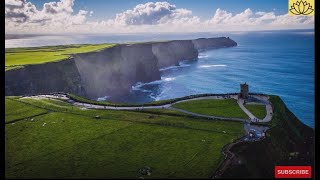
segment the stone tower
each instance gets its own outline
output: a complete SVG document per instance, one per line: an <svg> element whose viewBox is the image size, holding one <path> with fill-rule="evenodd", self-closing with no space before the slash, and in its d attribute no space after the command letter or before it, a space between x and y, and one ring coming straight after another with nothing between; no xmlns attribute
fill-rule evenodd
<svg viewBox="0 0 320 180"><path fill-rule="evenodd" d="M248 97L248 93L249 91L248 86L245 82L244 84L240 84L240 91L239 98L247 99Z"/></svg>

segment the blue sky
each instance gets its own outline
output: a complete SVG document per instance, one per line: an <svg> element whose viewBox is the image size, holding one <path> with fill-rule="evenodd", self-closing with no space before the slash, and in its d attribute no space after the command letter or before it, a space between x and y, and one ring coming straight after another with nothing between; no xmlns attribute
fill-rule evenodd
<svg viewBox="0 0 320 180"><path fill-rule="evenodd" d="M177 6L177 8L184 8L192 10L193 14L201 18L208 19L212 17L216 9L219 8L226 10L233 13L239 13L243 11L248 8L254 11L267 11L265 12L273 11L276 15L281 14L287 13L288 4L288 0L168 0L166 1ZM155 0L76 0L74 6L75 13L81 9L92 11L94 12L92 16L87 19L103 20L107 18L111 18L115 17L115 14L120 13L128 9L132 9L134 7L138 4L143 4L149 2L158 2ZM40 9L44 3L53 1L51 0L29 0L34 4Z"/></svg>
<svg viewBox="0 0 320 180"><path fill-rule="evenodd" d="M147 0L5 0L5 29L6 33L27 33L31 32L38 33L127 33L170 32L201 32L224 31L244 31L267 30L294 29L309 29L314 27L314 16L288 16L288 0L270 0L266 1L260 0L169 0L165 1Z"/></svg>

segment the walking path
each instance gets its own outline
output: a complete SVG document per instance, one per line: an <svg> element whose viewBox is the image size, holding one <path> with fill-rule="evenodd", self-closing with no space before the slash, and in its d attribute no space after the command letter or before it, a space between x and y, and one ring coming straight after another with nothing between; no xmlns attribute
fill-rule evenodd
<svg viewBox="0 0 320 180"><path fill-rule="evenodd" d="M251 104L256 104L265 105L266 111L266 117L265 115L264 119L260 119L253 115L244 105L245 100L241 98L238 99L237 102L240 108L248 115L251 120L251 121L256 122L267 122L271 121L273 112L272 107L267 96L253 95L251 96L259 100L261 102L254 102Z"/></svg>
<svg viewBox="0 0 320 180"><path fill-rule="evenodd" d="M249 122L251 121L256 122L267 122L271 120L272 118L272 108L268 100L268 97L265 96L251 95L258 99L266 103L266 107L267 113L266 117L262 120L255 117L249 110L245 108L244 103L244 99L238 99L237 95L214 96L198 97L191 99L182 100L174 103L169 103L164 105L152 106L143 106L139 105L135 106L123 106L119 107L104 105L98 105L86 103L78 102L75 101L70 99L67 95L63 95L59 94L60 95L39 95L35 96L23 97L23 98L46 99L51 99L49 98L56 99L67 100L73 104L73 105L84 108L93 109L99 109L122 110L132 110L155 109L169 109L181 112L192 115L193 116L201 117L211 119L232 120L236 121ZM251 119L233 118L229 117L213 116L201 114L196 113L172 107L172 105L178 103L188 101L207 99L225 99L227 98L231 98L236 99L239 106L249 117Z"/></svg>
<svg viewBox="0 0 320 180"><path fill-rule="evenodd" d="M244 99L240 98L237 100L237 102L238 104L241 109L248 115L251 120L257 119L249 110L245 108L244 103Z"/></svg>
<svg viewBox="0 0 320 180"><path fill-rule="evenodd" d="M271 104L267 104L266 107L267 113L266 117L262 120L258 121L261 122L268 122L272 120L273 111L272 108Z"/></svg>

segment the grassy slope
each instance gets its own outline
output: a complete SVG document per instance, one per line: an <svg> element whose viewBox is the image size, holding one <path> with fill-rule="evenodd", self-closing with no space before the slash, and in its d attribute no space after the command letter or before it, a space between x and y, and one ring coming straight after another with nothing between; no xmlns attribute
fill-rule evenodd
<svg viewBox="0 0 320 180"><path fill-rule="evenodd" d="M155 114L147 112L138 112L103 110L82 110L60 101L50 100L10 99L11 105L6 108L6 118L15 119L10 116L14 108L18 109L28 107L31 111L42 108L49 113L35 117L33 121L28 118L12 123L5 124L5 161L7 178L32 177L42 178L49 177L53 178L66 177L102 177L127 177L136 178L141 176L137 173L140 167L149 166L153 168L151 178L164 177L193 177L208 178L222 158L220 150L225 145L243 134L242 124L237 122L215 121L188 118L179 114L171 115L161 114L160 110ZM95 119L98 114L101 119ZM221 131L227 131L226 135Z"/></svg>
<svg viewBox="0 0 320 180"><path fill-rule="evenodd" d="M68 58L71 54L88 52L101 50L107 48L114 46L114 44L98 44L94 45L88 44L82 45L70 45L52 46L48 46L32 48L18 48L6 49L5 56L5 61L6 71L15 68L20 68L24 65L33 64L38 64L62 60Z"/></svg>
<svg viewBox="0 0 320 180"><path fill-rule="evenodd" d="M266 115L267 111L266 113L266 109L265 105L253 104L246 104L245 107L255 116L260 119L263 119Z"/></svg>
<svg viewBox="0 0 320 180"><path fill-rule="evenodd" d="M42 114L47 112L48 111L44 109L27 106L21 103L18 103L12 99L8 98L6 98L5 101L5 121L6 123L13 122L17 120Z"/></svg>
<svg viewBox="0 0 320 180"><path fill-rule="evenodd" d="M282 100L277 96L271 96L271 101L274 111L274 115L272 121L268 124L273 127L267 132L267 138L261 141L234 148L233 151L238 153L244 163L244 164L234 167L227 171L224 176L229 178L234 177L240 178L238 177L269 178L274 178L274 165L297 165L301 166L306 165L313 165L314 157L314 130L300 122L287 108ZM296 157L294 152L299 152Z"/></svg>
<svg viewBox="0 0 320 180"><path fill-rule="evenodd" d="M241 109L237 103L235 99L231 99L213 100L206 99L204 100L196 100L181 102L173 105L173 108L174 107L196 113L210 115L214 116L229 117L242 118L247 119L248 117Z"/></svg>

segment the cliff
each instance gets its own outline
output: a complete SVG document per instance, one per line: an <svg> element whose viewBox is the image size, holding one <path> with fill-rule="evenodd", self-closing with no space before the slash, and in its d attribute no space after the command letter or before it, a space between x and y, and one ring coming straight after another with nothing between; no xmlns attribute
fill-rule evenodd
<svg viewBox="0 0 320 180"><path fill-rule="evenodd" d="M5 95L26 95L43 93L60 92L72 93L90 98L125 94L130 90L132 86L138 82L149 82L161 79L159 69L174 65L178 65L181 60L197 60L198 56L198 50L212 48L217 48L235 46L236 44L232 39L221 37L223 38L216 38L189 40L177 40L162 42L156 42L129 44L122 44L96 52L83 53L72 55L69 59L43 64L31 65L27 65L23 68L6 71L5 82Z"/></svg>
<svg viewBox="0 0 320 180"><path fill-rule="evenodd" d="M72 59L62 60L63 61L41 64L33 65L29 65L24 68L10 70L5 72L5 95L29 95L42 93L55 92L73 92L80 95L86 95L84 88L81 84L81 78L73 60Z"/></svg>
<svg viewBox="0 0 320 180"><path fill-rule="evenodd" d="M135 44L133 45L121 45L106 49L100 52L88 53L74 55L74 60L82 80L82 83L85 88L88 97L93 98L102 97L108 95L122 94L127 92L136 82L149 82L160 79L160 73L157 66L157 59L152 52L152 44Z"/></svg>
<svg viewBox="0 0 320 180"><path fill-rule="evenodd" d="M152 44L152 51L157 58L158 60L158 68L162 68L175 65L179 65L179 62L183 60L196 60L198 57L198 52L194 47L194 45L191 40L176 40L174 41L173 41L157 43Z"/></svg>
<svg viewBox="0 0 320 180"><path fill-rule="evenodd" d="M208 49L219 48L228 47L237 46L237 43L229 38L230 37L218 37L216 38L201 38L193 40L192 41L194 45L194 47L198 50L204 50Z"/></svg>

